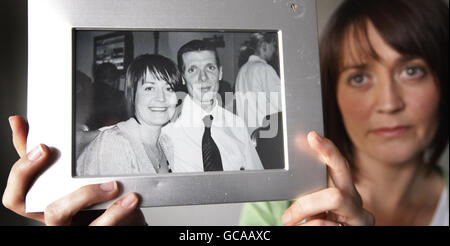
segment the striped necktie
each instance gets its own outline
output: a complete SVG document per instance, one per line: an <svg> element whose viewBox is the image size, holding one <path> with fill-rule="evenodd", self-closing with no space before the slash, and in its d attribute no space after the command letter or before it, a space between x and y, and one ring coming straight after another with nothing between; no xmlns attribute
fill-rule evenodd
<svg viewBox="0 0 450 246"><path fill-rule="evenodd" d="M203 118L205 128L202 140L202 148L203 166L205 172L210 171L223 171L222 162L220 152L211 135L211 128L213 117L212 115L208 115Z"/></svg>

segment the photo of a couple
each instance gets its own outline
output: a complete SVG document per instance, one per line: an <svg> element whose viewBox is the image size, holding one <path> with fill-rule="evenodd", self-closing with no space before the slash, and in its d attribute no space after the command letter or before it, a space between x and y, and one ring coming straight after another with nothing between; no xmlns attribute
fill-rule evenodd
<svg viewBox="0 0 450 246"><path fill-rule="evenodd" d="M122 72L109 61L94 65L94 82L89 77L89 60L83 57L90 57L82 53L94 38L98 39L98 31L78 31L76 49L77 62L75 110L76 120L76 160L74 169L76 176L105 176L226 171L265 170L284 167L283 155L280 93L281 83L279 75L278 36L276 32L234 33L222 33L218 36L211 33L191 32L140 32L129 32L134 38L129 44L134 57ZM138 53L144 45L150 46L141 37L153 38L154 47ZM261 132L269 128L274 133L267 139Z"/></svg>

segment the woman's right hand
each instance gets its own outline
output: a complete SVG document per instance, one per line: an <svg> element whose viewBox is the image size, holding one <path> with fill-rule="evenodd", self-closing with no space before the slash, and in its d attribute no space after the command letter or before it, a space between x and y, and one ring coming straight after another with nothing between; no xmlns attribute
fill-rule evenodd
<svg viewBox="0 0 450 246"><path fill-rule="evenodd" d="M307 226L314 225L328 225L332 226L345 225L374 225L375 222L372 214L364 209L361 197L353 183L351 171L347 161L341 154L335 145L329 140L320 136L314 132L310 132L307 137L309 145L316 153L321 160L328 166L328 175L332 185L328 188L301 197L292 204L283 214L282 220L285 225L297 225L304 221L301 225Z"/></svg>
<svg viewBox="0 0 450 246"><path fill-rule="evenodd" d="M48 225L79 225L83 224L96 225L146 225L145 219L142 212L138 206L139 197L134 193L130 193L119 199L110 206L100 215L98 212L86 211L81 212L81 210L95 204L111 200L117 197L119 193L118 183L114 181L102 184L97 184L84 186L47 206L43 213L25 213L25 198L32 182L38 175L43 170L50 165L52 152L50 148L41 144L28 153L26 153L26 142L28 130L28 126L25 120L19 116L14 116L9 118L13 134L13 143L20 158L13 166L10 172L6 188L4 192L2 202L5 207L20 215L39 221Z"/></svg>

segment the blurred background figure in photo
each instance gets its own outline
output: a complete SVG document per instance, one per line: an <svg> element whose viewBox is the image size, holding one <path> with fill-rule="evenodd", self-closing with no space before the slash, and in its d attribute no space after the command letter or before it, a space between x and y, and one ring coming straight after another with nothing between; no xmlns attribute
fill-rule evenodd
<svg viewBox="0 0 450 246"><path fill-rule="evenodd" d="M110 126L127 119L126 102L123 92L118 89L121 74L113 63L102 63L104 64L97 65L94 74L94 91L95 95L94 104L94 113L87 123L91 129L96 129L105 126Z"/></svg>
<svg viewBox="0 0 450 246"><path fill-rule="evenodd" d="M79 70L77 70L75 76L75 81L76 113L76 129L79 131L88 131L89 129L86 123L91 114L92 109L89 106L91 102L92 98L92 79L87 75Z"/></svg>
<svg viewBox="0 0 450 246"><path fill-rule="evenodd" d="M284 147L279 147L283 145L283 131L282 112L278 112L270 115L267 115L263 121L262 126L253 131L251 138L256 145L255 147L263 165L264 169L280 169L284 168Z"/></svg>
<svg viewBox="0 0 450 246"><path fill-rule="evenodd" d="M102 127L116 124L116 123L127 119L127 114L126 101L122 91L118 89L119 80L121 75L115 65L111 63L103 63L95 67L93 83L88 83L89 77L78 70L76 74L77 92L76 102L77 124L79 130L95 130Z"/></svg>
<svg viewBox="0 0 450 246"><path fill-rule="evenodd" d="M250 136L255 129L262 126L263 121L267 115L273 114L281 111L281 94L280 96L281 84L278 69L278 65L270 65L279 63L278 56L278 50L277 33L273 32L258 32L251 35L250 39L242 45L239 60L239 65L240 69L236 79L235 87L236 109L237 114L246 121Z"/></svg>

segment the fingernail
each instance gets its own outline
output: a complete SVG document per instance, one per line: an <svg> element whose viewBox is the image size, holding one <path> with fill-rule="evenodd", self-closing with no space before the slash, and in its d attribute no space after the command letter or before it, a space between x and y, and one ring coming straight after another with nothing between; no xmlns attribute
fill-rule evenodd
<svg viewBox="0 0 450 246"><path fill-rule="evenodd" d="M132 207L137 200L134 194L129 194L122 200L121 205L123 207Z"/></svg>
<svg viewBox="0 0 450 246"><path fill-rule="evenodd" d="M41 145L39 145L32 150L32 151L27 154L28 159L32 161L36 161L37 160L42 156L43 150L43 149Z"/></svg>
<svg viewBox="0 0 450 246"><path fill-rule="evenodd" d="M315 138L318 142L322 143L323 141L323 137L321 136L316 132L314 132Z"/></svg>
<svg viewBox="0 0 450 246"><path fill-rule="evenodd" d="M10 116L8 119L10 126L11 130L13 130L13 121L12 120L13 116Z"/></svg>
<svg viewBox="0 0 450 246"><path fill-rule="evenodd" d="M282 221L284 224L288 224L291 220L291 212L289 211L285 211L285 212L282 217Z"/></svg>
<svg viewBox="0 0 450 246"><path fill-rule="evenodd" d="M101 190L106 191L104 192L109 192L115 190L116 188L116 182L112 181L110 182L104 183L100 185Z"/></svg>

